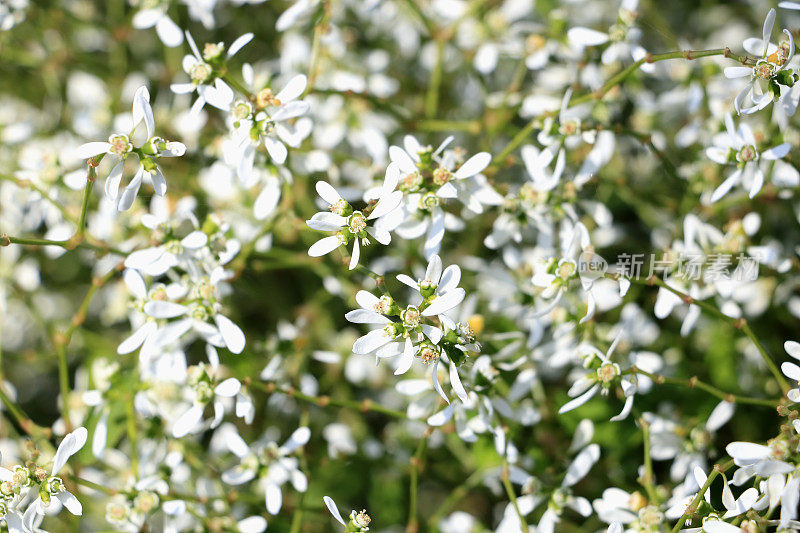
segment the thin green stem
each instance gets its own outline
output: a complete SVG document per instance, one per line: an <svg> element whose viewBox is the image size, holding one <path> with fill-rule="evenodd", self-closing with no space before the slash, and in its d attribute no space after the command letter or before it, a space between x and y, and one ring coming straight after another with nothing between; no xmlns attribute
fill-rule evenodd
<svg viewBox="0 0 800 533"><path fill-rule="evenodd" d="M387 293L385 281L385 277L361 265L357 265L354 270L355 270L365 275L371 277L375 281L376 285L382 293Z"/></svg>
<svg viewBox="0 0 800 533"><path fill-rule="evenodd" d="M643 448L645 472L641 479L641 482L645 489L651 502L655 504L659 504L659 499L655 487L655 479L651 454L650 443L650 438L649 423L642 417L638 417L638 424L642 430L643 440Z"/></svg>
<svg viewBox="0 0 800 533"><path fill-rule="evenodd" d="M475 135L480 133L483 124L478 120L465 120L461 121L453 120L424 119L410 124L413 128L421 131L440 132L446 132L461 131Z"/></svg>
<svg viewBox="0 0 800 533"><path fill-rule="evenodd" d="M428 528L433 531L437 530L439 521L451 510L456 503L468 495L471 490L482 482L485 476L485 471L479 470L470 475L466 480L455 488L445 499L431 516L428 520Z"/></svg>
<svg viewBox="0 0 800 533"><path fill-rule="evenodd" d="M134 402L135 395L132 394L130 400L126 402L126 428L131 447L131 465L134 473L138 473L138 427L136 417L136 412Z"/></svg>
<svg viewBox="0 0 800 533"><path fill-rule="evenodd" d="M359 92L351 90L340 90L324 88L309 87L309 92L316 94L327 95L339 95L347 99L357 98L369 103L376 108L388 112L401 121L405 121L409 120L409 112L403 107L394 102L370 93L364 92Z"/></svg>
<svg viewBox="0 0 800 533"><path fill-rule="evenodd" d="M421 7L417 4L416 0L404 0L404 2L416 15L421 21L425 27L431 37L436 34L436 28L434 24L426 15L423 11Z"/></svg>
<svg viewBox="0 0 800 533"><path fill-rule="evenodd" d="M10 174L6 174L0 173L0 180L9 181L21 188L30 188L38 193L52 205L58 209L64 217L66 219L75 222L74 216L71 216L68 212L63 203L58 201L50 195L48 191L29 180L18 178Z"/></svg>
<svg viewBox="0 0 800 533"><path fill-rule="evenodd" d="M443 69L444 55L445 45L445 41L442 37L438 37L435 42L436 46L436 58L434 66L432 70L425 101L425 114L426 118L431 119L437 116Z"/></svg>
<svg viewBox="0 0 800 533"><path fill-rule="evenodd" d="M255 95L241 83L227 73L222 76L223 80L243 95L249 99L255 98Z"/></svg>
<svg viewBox="0 0 800 533"><path fill-rule="evenodd" d="M313 404L322 407L333 406L355 410L364 413L371 412L380 413L395 418L402 419L406 419L407 415L403 412L399 411L380 405L369 399L365 399L361 401L335 399L324 395L318 396L313 396L305 394L291 387L281 387L274 383L270 383L250 382L249 385L270 394L277 392L307 403Z"/></svg>
<svg viewBox="0 0 800 533"><path fill-rule="evenodd" d="M324 34L328 32L328 23L331 13L330 4L330 0L324 2L322 7L323 11L323 15L315 25L314 29L311 54L307 78L308 82L304 94L308 94L314 87L319 68L319 64L321 56L322 38Z"/></svg>
<svg viewBox="0 0 800 533"><path fill-rule="evenodd" d="M520 523L522 531L528 532L528 526L524 516L521 511L517 502L516 494L515 493L509 477L509 466L506 457L503 457L503 464L501 478L506 493L514 508Z"/></svg>
<svg viewBox="0 0 800 533"><path fill-rule="evenodd" d="M303 506L305 502L307 491L304 491L299 494L297 505L293 513L291 525L289 533L300 533L303 521ZM307 475L308 473L308 467L304 448L301 447L296 453L297 453L302 471ZM310 415L308 409L304 409L300 419L299 426L308 426L310 419Z"/></svg>
<svg viewBox="0 0 800 533"><path fill-rule="evenodd" d="M88 208L95 179L96 179L96 168L90 164L87 178L87 182L85 187L81 211L80 213L76 235L77 238L82 241L86 230L86 223Z"/></svg>
<svg viewBox="0 0 800 533"><path fill-rule="evenodd" d="M667 383L686 387L692 389L696 388L704 391L724 401L736 403L763 406L765 407L776 408L782 398L773 400L764 398L756 398L733 394L722 390L700 380L696 377L685 379L666 376L651 373L638 368L634 367L631 372L642 374L650 378L655 384L660 385Z"/></svg>
<svg viewBox="0 0 800 533"><path fill-rule="evenodd" d="M729 469L733 464L733 460L730 460L723 464L714 466L706 481L692 500L683 514L678 520L670 533L677 533L683 528L686 521L694 515L700 502L714 480L719 474Z"/></svg>
<svg viewBox="0 0 800 533"><path fill-rule="evenodd" d="M650 54L625 68L610 78L597 90L580 95L570 101L569 105L574 106L594 100L600 100L612 89L621 83L630 75L635 72L645 63L653 63L665 60L676 59L692 60L705 57L716 56L722 56L730 58L743 64L751 64L755 62L750 58L733 54L728 47L718 49L673 51L660 54ZM505 148L498 153L493 160L492 165L500 165L515 150L520 146L536 127L538 121L543 118L557 115L559 111L551 111L533 119L515 135Z"/></svg>
<svg viewBox="0 0 800 533"><path fill-rule="evenodd" d="M68 366L67 356L66 343L62 343L59 347L58 352L58 369L62 414L68 432L72 430L70 414L70 403L69 398L70 392Z"/></svg>
<svg viewBox="0 0 800 533"><path fill-rule="evenodd" d="M128 255L123 251L99 241L92 240L92 242L76 238L77 234L68 240L59 241L40 238L16 237L0 234L0 246L6 246L13 244L32 246L55 246L63 248L66 250L81 249L88 249L103 254L113 253L119 255Z"/></svg>
<svg viewBox="0 0 800 533"><path fill-rule="evenodd" d="M116 274L123 266L122 262L104 275L93 279L90 287L76 312L73 316L70 324L67 329L54 335L53 343L57 350L60 393L64 420L68 431L72 430L70 415L70 403L69 398L70 392L67 353L68 346L75 331L85 322L89 305L96 292Z"/></svg>
<svg viewBox="0 0 800 533"><path fill-rule="evenodd" d="M712 303L706 300L696 300L688 294L683 292L668 285L661 279L656 276L652 276L646 279L634 278L626 278L632 283L651 286L654 285L666 289L679 297L687 304L697 305L702 310L730 324L735 328L740 330L751 340L758 350L762 358L780 386L784 394L789 391L791 387L782 374L763 345L756 336L745 319L731 317L725 314Z"/></svg>
<svg viewBox="0 0 800 533"><path fill-rule="evenodd" d="M415 533L419 530L418 511L418 493L419 475L422 468L423 457L426 449L427 440L434 429L428 428L418 444L417 448L414 455L411 460L409 491L409 509L406 533Z"/></svg>
<svg viewBox="0 0 800 533"><path fill-rule="evenodd" d="M7 410L17 422L22 430L34 439L41 438L49 439L51 435L50 429L39 426L32 421L17 404L8 397L4 390L0 386L0 399Z"/></svg>
<svg viewBox="0 0 800 533"><path fill-rule="evenodd" d="M85 487L90 488L103 493L109 496L113 496L120 493L118 490L109 488L89 480L73 475L69 477L77 484Z"/></svg>

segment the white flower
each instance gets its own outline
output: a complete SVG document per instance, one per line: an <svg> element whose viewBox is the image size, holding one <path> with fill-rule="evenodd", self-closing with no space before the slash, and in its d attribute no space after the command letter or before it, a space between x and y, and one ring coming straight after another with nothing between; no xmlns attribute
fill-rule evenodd
<svg viewBox="0 0 800 533"><path fill-rule="evenodd" d="M714 192L711 197L711 202L715 202L722 198L736 183L742 183L749 187L749 197L753 198L762 188L764 181L764 173L760 164L760 160L772 161L782 158L788 154L792 144L786 142L761 152L757 151L757 144L752 130L746 123L742 122L737 129L730 114L725 116L726 132L715 136L713 145L706 150L707 157L718 164L736 164L737 168Z"/></svg>
<svg viewBox="0 0 800 533"><path fill-rule="evenodd" d="M208 404L213 404L213 418L208 426L213 429L222 422L225 410L224 400L237 396L241 389L241 383L237 379L232 377L218 383L208 372L203 362L196 366L190 367L187 372L189 390L193 397L191 407L185 411L174 422L172 428L172 435L176 438L181 438L189 434L200 430L205 408Z"/></svg>
<svg viewBox="0 0 800 533"><path fill-rule="evenodd" d="M637 16L636 10L638 6L638 0L623 0L619 8L617 22L611 27L607 33L584 27L574 27L567 31L567 39L574 48L582 50L586 47L608 45L602 53L601 60L603 64L608 65L627 59L638 61L646 57L647 52L639 43L642 31L633 26ZM644 62L640 68L646 72L654 71L654 65Z"/></svg>
<svg viewBox="0 0 800 533"><path fill-rule="evenodd" d="M380 243L386 245L390 243L391 237L385 221L399 205L402 198L402 192L394 190L397 184L398 174L396 166L390 165L387 169L383 186L377 203L362 211L354 209L330 184L320 181L316 183L316 189L321 198L330 205L330 212L317 212L306 224L312 229L320 231L336 232L336 234L319 240L309 248L308 254L313 257L325 255L339 247L353 242L353 248L348 269L353 270L359 263L361 245L369 245L371 236ZM374 221L372 226L369 225L370 221Z"/></svg>
<svg viewBox="0 0 800 533"><path fill-rule="evenodd" d="M776 46L770 40L776 16L776 12L774 8L767 13L763 27L763 37L746 39L742 45L748 53L759 56L755 66L726 67L724 71L725 76L732 79L750 77L749 81L737 95L734 102L734 106L738 114L751 114L765 108L773 101L778 101L788 93L788 89L798 80L797 74L788 66L794 56L795 48L792 34L787 28L782 31L789 38Z"/></svg>
<svg viewBox="0 0 800 533"><path fill-rule="evenodd" d="M157 34L165 46L172 48L183 44L183 33L174 21L167 15L168 3L157 6L157 7L140 9L134 16L132 22L133 27L139 29L146 29L155 26Z"/></svg>
<svg viewBox="0 0 800 533"><path fill-rule="evenodd" d="M224 439L228 447L240 460L240 464L222 473L222 481L232 485L240 485L258 477L259 486L264 490L266 510L271 514L278 514L282 505L281 486L290 481L298 492L306 492L308 483L306 477L299 468L299 463L296 457L290 457L293 453L308 442L311 433L308 427L301 427L294 431L287 441L280 447L274 442L258 442L249 447L232 426L226 427Z"/></svg>
<svg viewBox="0 0 800 533"><path fill-rule="evenodd" d="M670 470L670 477L676 481L682 480L697 466L703 469L707 468L706 457L713 450L714 438L718 429L730 420L734 413L734 404L722 401L712 411L705 423L696 425L685 425L667 418L649 413L644 413L643 417L649 426L651 453L653 460L660 461L674 459Z"/></svg>
<svg viewBox="0 0 800 533"><path fill-rule="evenodd" d="M186 38L193 53L184 56L182 66L191 81L187 83L175 83L171 85L171 90L177 94L186 94L197 91L198 97L192 107L192 114L199 113L206 103L224 111L228 111L234 99L234 92L226 82L220 77L224 71L226 62L253 38L253 33L245 34L235 40L225 53L225 43L206 43L202 55L193 39L187 30Z"/></svg>
<svg viewBox="0 0 800 533"><path fill-rule="evenodd" d="M632 531L638 527L643 531L659 531L658 527L665 523L665 516L659 505L654 502L649 502L645 496L639 492L630 493L619 488L613 487L604 490L601 498L593 501L593 506L599 518L613 526L615 522L618 525L623 524L633 526L628 531ZM621 526L617 531L623 533ZM608 532L614 531L610 526Z"/></svg>
<svg viewBox="0 0 800 533"><path fill-rule="evenodd" d="M785 474L793 471L795 466L782 460L791 453L788 441L780 436L770 441L767 445L739 441L730 443L726 447L727 453L734 459L734 463L741 468L736 474L747 472L765 477L775 474Z"/></svg>
<svg viewBox="0 0 800 533"><path fill-rule="evenodd" d="M416 280L405 274L397 274L398 281L410 287L420 294L425 307L422 312L422 316L437 316L444 326L450 329L456 329L456 324L445 313L459 305L464 299L466 294L463 288L458 287L461 277L461 269L456 265L451 265L442 271L442 259L437 255L433 255L429 260L424 279Z"/></svg>
<svg viewBox="0 0 800 533"><path fill-rule="evenodd" d="M377 359L399 356L394 375L404 374L410 369L417 357L431 366L431 381L438 394L449 404L448 398L441 387L438 375L438 363L443 360L448 364L451 384L462 403L468 401L468 396L459 376L458 367L466 358L466 351L479 349L469 325L455 322L445 314L456 307L464 300L465 291L457 286L460 279L460 268L453 265L442 271L441 259L435 254L429 262L424 279L417 282L407 275L399 275L396 279L416 290L417 299L403 309L388 293L379 298L366 291L359 291L355 297L361 308L347 313L345 317L349 322L380 326L355 341L353 345L353 354L375 354ZM445 329L444 330L430 321L434 316Z"/></svg>
<svg viewBox="0 0 800 533"><path fill-rule="evenodd" d="M92 142L81 145L76 151L76 155L83 160L102 155L109 154L117 159L105 183L106 197L115 202L119 211L125 211L131 207L141 185L143 179L146 174L152 183L156 194L162 197L166 192L166 181L156 162L160 157L181 157L185 152L185 147L182 143L164 140L163 138L154 136L155 127L149 92L143 85L136 92L133 99L132 118L133 128L128 134L120 133L111 135L107 142ZM137 171L133 178L120 194L119 188L126 159L130 153L136 153L140 163ZM147 141L140 147L136 148L131 140L136 129L144 121L147 132ZM99 162L99 158L89 163L96 166Z"/></svg>
<svg viewBox="0 0 800 533"><path fill-rule="evenodd" d="M24 20L26 15L25 12L28 6L28 0L4 0L0 5L0 31L8 31L16 25Z"/></svg>
<svg viewBox="0 0 800 533"><path fill-rule="evenodd" d="M587 272L578 268L580 260L583 267L594 257L594 252L590 242L587 228L581 222L573 223L566 219L561 226L563 238L560 243L563 251L563 256L559 258L552 257L548 259L535 257L532 265L533 273L531 280L532 285L541 289L541 296L549 301L534 313L534 317L541 317L551 312L560 302L571 286L579 286L586 297L587 303L587 311L578 323L582 324L588 321L594 316L597 302L595 294L595 278L591 276L591 272ZM621 295L626 290L624 281L620 281L620 288Z"/></svg>
<svg viewBox="0 0 800 533"><path fill-rule="evenodd" d="M40 481L36 472L31 473L39 484L38 496L29 509L34 510L25 513L25 525L31 529L32 522L45 514L45 508L50 504L50 500L53 496L72 514L78 516L82 515L82 505L74 495L67 491L62 479L57 476L66 464L69 458L80 451L86 442L88 434L86 428L80 427L68 434L67 434L59 445L54 457L52 467L48 475L45 471ZM14 481L14 474L3 468L3 481Z"/></svg>
<svg viewBox="0 0 800 533"><path fill-rule="evenodd" d="M225 159L236 167L239 179L244 183L249 183L253 172L257 147L263 144L272 161L278 165L284 164L288 154L287 145L297 148L304 137L293 130L288 121L306 114L310 107L308 103L298 99L305 91L307 84L307 77L301 74L292 77L276 95L270 87L265 87L255 91L255 101L236 100L230 108L232 125L231 142L224 145ZM242 68L246 83L250 86L254 85L254 76L252 68Z"/></svg>
<svg viewBox="0 0 800 533"><path fill-rule="evenodd" d="M590 444L579 452L568 467L559 487L550 494L548 505L539 522L536 530L540 533L554 533L556 524L560 521L560 517L566 508L570 508L584 517L588 517L592 511L591 503L585 498L572 495L571 487L586 476L593 466L600 459L600 447L596 444Z"/></svg>
<svg viewBox="0 0 800 533"><path fill-rule="evenodd" d="M459 198L460 181L476 177L491 163L491 155L483 151L465 160L456 150L444 151L454 138L449 136L435 151L431 146L422 146L411 134L404 137L404 148L392 145L389 149L390 160L398 166L400 174L399 189L405 193L403 201L403 222L397 229L398 235L405 239L414 239L425 234L424 253L426 260L438 252L445 232L447 215L442 208L442 201ZM453 216L452 226L459 226L459 220Z"/></svg>
<svg viewBox="0 0 800 533"><path fill-rule="evenodd" d="M363 533L369 531L369 526L371 519L365 510L358 512L354 510L350 512L349 521L346 523L342 517L334 501L328 496L324 496L323 501L331 514L340 524L346 527L346 531L357 533Z"/></svg>
<svg viewBox="0 0 800 533"><path fill-rule="evenodd" d="M794 363L788 362L784 362L781 366L782 373L790 379L800 384L800 366ZM795 359L800 360L800 343L793 341L786 341L784 344L785 351ZM794 403L800 403L800 389L796 387L787 392L787 398ZM793 422L795 428L800 434L800 420L795 419Z"/></svg>

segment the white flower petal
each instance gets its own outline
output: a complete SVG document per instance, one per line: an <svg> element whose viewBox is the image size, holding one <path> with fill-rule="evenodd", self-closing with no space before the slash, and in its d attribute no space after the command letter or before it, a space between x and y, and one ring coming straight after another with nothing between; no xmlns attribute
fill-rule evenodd
<svg viewBox="0 0 800 533"><path fill-rule="evenodd" d="M464 288L456 288L446 293L445 295L437 296L428 307L420 313L424 316L432 316L444 313L459 305L464 299L466 294Z"/></svg>
<svg viewBox="0 0 800 533"><path fill-rule="evenodd" d="M578 47L597 46L605 43L609 41L609 37L608 34L584 27L573 27L568 30L567 35L567 39L573 44Z"/></svg>
<svg viewBox="0 0 800 533"><path fill-rule="evenodd" d="M282 495L280 487L273 483L268 483L265 488L265 499L267 511L272 515L276 515L280 511L282 504Z"/></svg>
<svg viewBox="0 0 800 533"><path fill-rule="evenodd" d="M299 74L290 79L281 91L279 91L275 98L284 104L296 99L305 91L307 84L307 78L304 74Z"/></svg>
<svg viewBox="0 0 800 533"><path fill-rule="evenodd" d="M340 242L338 236L329 236L321 239L309 247L308 255L312 257L319 257L329 253L340 246Z"/></svg>
<svg viewBox="0 0 800 533"><path fill-rule="evenodd" d="M227 52L227 57L229 58L236 54L236 53L253 39L254 35L253 33L246 33L235 40L230 46Z"/></svg>
<svg viewBox="0 0 800 533"><path fill-rule="evenodd" d="M241 328L224 315L218 314L215 317L215 322L224 341L226 346L232 353L237 354L241 353L244 348L246 340Z"/></svg>
<svg viewBox="0 0 800 533"><path fill-rule="evenodd" d="M82 145L76 149L75 154L78 159L88 159L101 154L107 153L111 146L108 142L91 142Z"/></svg>
<svg viewBox="0 0 800 533"><path fill-rule="evenodd" d="M346 526L346 524L341 515L334 501L328 496L324 496L323 499L324 502L329 511L332 515L341 525Z"/></svg>
<svg viewBox="0 0 800 533"><path fill-rule="evenodd" d="M463 179L471 177L483 171L488 166L491 161L491 154L484 152L480 152L469 159L452 175L456 179Z"/></svg>
<svg viewBox="0 0 800 533"><path fill-rule="evenodd" d="M180 304L173 302L161 300L154 300L146 303L143 309L146 314L154 318L164 319L165 318L171 318L183 315L188 312L188 308Z"/></svg>
<svg viewBox="0 0 800 533"><path fill-rule="evenodd" d="M234 397L241 389L241 384L238 379L231 377L218 384L214 389L214 394L224 397Z"/></svg>

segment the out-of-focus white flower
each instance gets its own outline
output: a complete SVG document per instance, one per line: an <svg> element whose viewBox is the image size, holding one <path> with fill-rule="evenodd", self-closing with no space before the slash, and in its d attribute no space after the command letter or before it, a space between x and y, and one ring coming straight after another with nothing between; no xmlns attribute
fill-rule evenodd
<svg viewBox="0 0 800 533"><path fill-rule="evenodd" d="M258 483L264 492L266 509L272 515L278 514L282 505L282 493L281 488L286 482L290 482L298 492L305 492L308 484L306 477L299 468L299 463L296 457L289 457L309 441L311 433L307 427L301 427L294 431L287 441L281 446L272 441L259 441L249 447L232 426L227 426L223 437L228 447L240 460L240 464L222 473L222 481L232 485L241 485L258 477Z"/></svg>
<svg viewBox="0 0 800 533"><path fill-rule="evenodd" d="M782 373L790 379L800 384L800 366L794 363L788 362L784 362L781 366ZM800 360L800 343L793 341L785 341L784 348L787 353L795 359ZM790 390L787 394L788 399L795 403L800 403L800 391L797 387ZM793 422L795 428L800 434L800 420L795 419Z"/></svg>
<svg viewBox="0 0 800 533"><path fill-rule="evenodd" d="M29 0L4 0L0 5L0 31L8 31L25 19L26 10L29 4Z"/></svg>
<svg viewBox="0 0 800 533"><path fill-rule="evenodd" d="M189 368L187 372L187 384L191 397L191 407L177 417L172 428L172 433L175 438L181 438L191 433L198 431L202 426L203 417L206 406L210 404L213 406L213 418L208 426L213 429L221 424L225 410L224 399L236 397L241 389L241 384L238 379L232 377L219 382L208 371L204 362L200 364Z"/></svg>
<svg viewBox="0 0 800 533"><path fill-rule="evenodd" d="M132 23L133 27L139 29L147 29L155 26L157 34L166 47L177 47L183 43L183 33L176 23L168 16L167 11L170 4L164 3L155 7L145 8L137 11L133 18Z"/></svg>
<svg viewBox="0 0 800 533"><path fill-rule="evenodd" d="M731 115L727 114L725 118L726 132L714 136L714 145L706 149L706 155L714 162L725 165L730 164L736 164L737 168L714 192L711 197L711 202L716 202L728 193L733 186L740 182L749 187L749 197L753 198L762 188L764 181L764 173L760 165L761 160L772 161L783 158L789 153L791 144L786 142L763 151L758 152L756 139L749 125L743 122L736 128Z"/></svg>
<svg viewBox="0 0 800 533"><path fill-rule="evenodd" d="M641 30L634 26L637 16L638 0L623 0L620 6L616 23L611 27L607 33L584 27L574 27L567 31L567 38L571 45L579 50L591 46L602 46L608 44L602 52L601 59L603 64L609 65L621 60L630 59L637 61L644 59L647 53L645 49L639 44L641 37ZM654 65L644 62L640 68L646 72L654 71Z"/></svg>

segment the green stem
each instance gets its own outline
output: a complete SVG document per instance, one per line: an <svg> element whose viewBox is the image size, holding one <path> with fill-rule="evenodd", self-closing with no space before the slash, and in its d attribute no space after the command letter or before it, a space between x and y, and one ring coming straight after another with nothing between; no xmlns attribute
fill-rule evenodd
<svg viewBox="0 0 800 533"><path fill-rule="evenodd" d="M222 76L223 80L247 98L251 99L255 97L252 92L234 78L227 73Z"/></svg>
<svg viewBox="0 0 800 533"><path fill-rule="evenodd" d="M630 75L635 72L645 63L653 63L665 60L676 59L692 60L705 57L716 56L722 56L730 58L743 64L754 64L753 60L745 56L740 56L732 53L728 47L718 49L673 51L660 54L650 54L630 65L613 76L599 89L582 95L572 99L569 104L573 106L594 100L600 100L613 88L622 82ZM551 111L533 119L515 135L506 147L498 153L493 160L492 165L500 165L516 148L520 146L536 127L538 121L545 117L558 115L558 111Z"/></svg>
<svg viewBox="0 0 800 533"><path fill-rule="evenodd" d="M428 429L419 442L415 453L411 460L409 491L409 507L408 520L406 529L407 533L415 533L419 530L418 513L418 491L419 475L421 470L423 457L426 449L427 439L433 431L432 427Z"/></svg>
<svg viewBox="0 0 800 533"><path fill-rule="evenodd" d="M709 475L706 481L692 500L683 514L678 520L670 533L678 533L683 527L686 521L696 512L697 508L705 493L709 488L711 484L718 475L730 468L733 464L733 460L730 460L721 465L715 465Z"/></svg>
<svg viewBox="0 0 800 533"><path fill-rule="evenodd" d="M361 265L357 265L354 270L355 270L371 278L375 281L376 285L382 293L386 294L387 293L385 281L385 277Z"/></svg>
<svg viewBox="0 0 800 533"><path fill-rule="evenodd" d="M78 223L78 228L75 236L82 241L86 230L86 221L88 208L95 179L96 179L96 171L95 167L90 165L87 178L87 182L85 187L82 205Z"/></svg>
<svg viewBox="0 0 800 533"><path fill-rule="evenodd" d="M113 496L120 493L118 490L112 489L91 481L74 475L71 476L71 478L76 484L84 486L95 490L103 493L109 496Z"/></svg>
<svg viewBox="0 0 800 533"><path fill-rule="evenodd" d="M419 18L425 27L431 37L436 34L436 28L434 24L425 14L421 8L417 3L416 0L404 0L404 2Z"/></svg>
<svg viewBox="0 0 800 533"><path fill-rule="evenodd" d="M316 94L327 95L339 95L347 99L357 98L369 103L374 107L380 109L389 113L399 120L404 121L409 120L409 113L405 108L387 99L365 92L358 92L351 90L342 90L318 88L309 88L309 92Z"/></svg>
<svg viewBox="0 0 800 533"><path fill-rule="evenodd" d="M639 417L638 422L642 430L643 440L644 459L645 473L641 480L651 502L655 504L659 504L659 499L655 489L655 479L651 454L650 445L650 438L649 423L643 417Z"/></svg>
<svg viewBox="0 0 800 533"><path fill-rule="evenodd" d="M528 526L524 516L521 512L517 502L516 496L509 478L509 466L506 457L503 457L503 467L501 476L501 480L507 495L513 506L520 522L522 531L527 532L528 530Z"/></svg>
<svg viewBox="0 0 800 533"><path fill-rule="evenodd" d="M708 313L729 323L735 328L740 330L751 340L758 350L770 371L773 375L780 386L784 394L789 391L791 387L773 361L771 357L754 333L745 319L731 317L725 314L712 303L704 300L697 300L685 293L668 285L662 280L656 276L652 276L648 279L630 278L626 278L632 283L651 286L654 285L661 287L680 297L685 303L696 305Z"/></svg>
<svg viewBox="0 0 800 533"><path fill-rule="evenodd" d="M69 397L70 391L66 344L67 343L63 342L59 346L58 353L58 368L60 391L60 395L63 413L63 417L67 431L68 432L72 430L72 426L70 416L70 402Z"/></svg>
<svg viewBox="0 0 800 533"><path fill-rule="evenodd" d="M456 503L468 495L471 489L478 485L483 481L485 474L484 470L479 470L470 475L463 483L455 488L445 499L438 508L428 520L428 529L434 531L438 530L438 523L444 515L450 511Z"/></svg>
<svg viewBox="0 0 800 533"><path fill-rule="evenodd" d="M9 181L21 188L29 188L37 192L52 205L58 209L64 217L66 219L75 222L74 217L69 214L62 202L58 201L50 195L48 191L29 180L18 178L10 174L0 174L0 180Z"/></svg>
<svg viewBox="0 0 800 533"><path fill-rule="evenodd" d="M126 402L126 424L128 437L131 447L131 463L132 469L135 475L138 475L138 428L136 418L136 414L134 402L135 395L132 393L130 400Z"/></svg>
<svg viewBox="0 0 800 533"><path fill-rule="evenodd" d="M323 35L328 32L328 22L331 14L330 5L330 1L323 2L323 15L315 25L313 36L311 56L309 63L309 67L307 79L308 81L304 94L304 96L310 92L313 88L315 83L319 68L320 56Z"/></svg>
<svg viewBox="0 0 800 533"><path fill-rule="evenodd" d="M300 492L297 504L293 513L291 525L289 533L300 533L303 520L303 508L306 498L307 491L305 491L301 493ZM296 453L299 457L301 471L308 475L308 467L304 448L301 447ZM310 415L308 409L304 409L300 419L299 426L308 426L310 419Z"/></svg>
<svg viewBox="0 0 800 533"><path fill-rule="evenodd" d="M436 61L432 71L426 96L425 105L425 114L426 118L431 119L437 115L439 100L439 96L442 78L444 57L445 41L442 37L436 39Z"/></svg>
<svg viewBox="0 0 800 533"><path fill-rule="evenodd" d="M116 274L123 266L122 262L103 276L93 279L90 287L76 312L73 316L70 324L65 331L55 335L53 342L57 349L60 392L64 419L68 432L72 429L70 417L69 396L70 392L67 353L68 346L74 333L85 321L89 305L96 292Z"/></svg>
<svg viewBox="0 0 800 533"><path fill-rule="evenodd" d="M58 246L66 250L81 249L88 249L104 255L109 253L113 253L117 255L127 255L127 253L114 247L112 247L100 241L92 242L82 241L76 236L67 240L60 241L38 238L16 237L0 234L0 246L6 246L13 244L32 246Z"/></svg>
<svg viewBox="0 0 800 533"><path fill-rule="evenodd" d="M8 397L0 386L0 399L7 410L17 422L22 430L34 439L41 438L49 439L51 433L50 429L39 426L32 421L17 404Z"/></svg>
<svg viewBox="0 0 800 533"><path fill-rule="evenodd" d="M320 407L326 407L330 405L343 408L352 409L364 413L371 412L380 413L395 418L402 419L406 419L407 415L403 412L388 408L376 403L369 399L361 401L334 399L324 395L318 396L313 396L307 395L291 387L281 387L273 383L250 382L250 386L257 388L269 394L274 393L280 393L304 402L316 405Z"/></svg>
<svg viewBox="0 0 800 533"><path fill-rule="evenodd" d="M409 124L413 128L421 131L440 132L446 132L461 131L475 135L479 134L483 124L478 120L462 120L464 121L451 120L425 119Z"/></svg>
<svg viewBox="0 0 800 533"><path fill-rule="evenodd" d="M635 367L632 371L649 377L655 384L660 385L666 383L684 386L691 389L695 388L700 389L722 400L732 403L736 403L763 406L765 407L776 408L781 399L774 400L736 395L722 390L700 380L696 377L684 379L666 376L651 373Z"/></svg>

